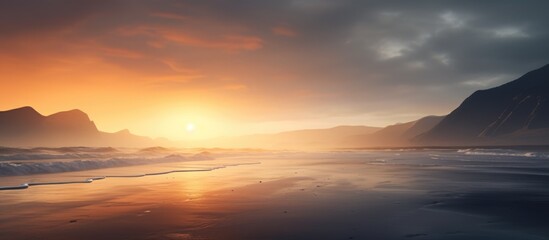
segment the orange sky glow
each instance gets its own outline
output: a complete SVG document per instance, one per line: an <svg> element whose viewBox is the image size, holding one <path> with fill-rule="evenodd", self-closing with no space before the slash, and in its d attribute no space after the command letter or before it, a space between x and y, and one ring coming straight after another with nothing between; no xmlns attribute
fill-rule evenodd
<svg viewBox="0 0 549 240"><path fill-rule="evenodd" d="M405 57L423 42L408 43L404 40L379 42L388 38L389 31L375 31L376 27L399 16L373 12L367 23L358 18L336 19L337 11L349 11L335 3L313 4L305 2L272 3L270 7L259 4L239 5L167 1L159 3L93 1L80 4L75 3L37 4L30 6L21 3L4 6L6 21L0 25L0 66L2 90L0 111L30 105L45 115L71 109L80 109L88 114L100 130L110 132L128 129L134 134L182 140L310 128L322 128L340 125L358 125L381 126L412 120L431 114L445 114L480 85L453 83L424 79L439 79L439 75L455 80L476 79L473 83L483 84L484 79L497 79L489 83L494 85L506 79L481 74L447 75L454 70L448 66L453 61L449 54L429 56L429 60ZM454 27L451 23L446 23L443 13L432 16L439 24L440 31ZM191 132L185 130L189 122L197 128Z"/></svg>

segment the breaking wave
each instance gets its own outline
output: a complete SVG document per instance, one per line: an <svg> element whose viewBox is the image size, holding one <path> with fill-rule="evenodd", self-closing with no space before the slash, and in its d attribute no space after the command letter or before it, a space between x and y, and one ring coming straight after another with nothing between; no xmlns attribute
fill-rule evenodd
<svg viewBox="0 0 549 240"><path fill-rule="evenodd" d="M67 172L117 167L121 167L150 164L173 162L204 160L213 160L213 155L207 152L192 154L165 149L162 153L145 151L141 150L129 149L122 150L113 148L65 147L64 147L62 148L33 148L29 149L21 148L0 148L0 176L8 176L38 174Z"/></svg>
<svg viewBox="0 0 549 240"><path fill-rule="evenodd" d="M547 155L542 153L534 152L528 152L516 150L493 149L492 149L460 149L456 152L461 153L468 155L490 156L499 156L520 157L526 157L530 158L533 157L546 157Z"/></svg>

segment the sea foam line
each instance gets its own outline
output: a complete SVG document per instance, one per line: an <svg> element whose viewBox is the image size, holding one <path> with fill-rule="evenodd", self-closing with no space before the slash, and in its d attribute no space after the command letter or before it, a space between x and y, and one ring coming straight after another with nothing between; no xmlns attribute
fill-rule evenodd
<svg viewBox="0 0 549 240"><path fill-rule="evenodd" d="M109 178L133 178L150 176L170 174L172 173L195 172L206 172L215 170L234 166L249 165L261 164L261 162L253 162L249 163L245 163L229 164L208 168L198 169L186 169L174 170L159 172L148 173L133 175L110 175L94 177L86 178L85 180L77 181L68 181L46 182L36 182L24 183L19 185L11 186L0 186L0 191L5 190L22 190L27 189L32 186L49 185L72 184L93 183L94 181L103 180Z"/></svg>

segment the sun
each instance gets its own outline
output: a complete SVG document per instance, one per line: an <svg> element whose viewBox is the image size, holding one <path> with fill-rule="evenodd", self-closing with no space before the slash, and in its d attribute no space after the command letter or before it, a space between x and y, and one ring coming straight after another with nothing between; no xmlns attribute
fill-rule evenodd
<svg viewBox="0 0 549 240"><path fill-rule="evenodd" d="M193 132L195 129L195 125L192 123L187 123L186 128L187 132Z"/></svg>

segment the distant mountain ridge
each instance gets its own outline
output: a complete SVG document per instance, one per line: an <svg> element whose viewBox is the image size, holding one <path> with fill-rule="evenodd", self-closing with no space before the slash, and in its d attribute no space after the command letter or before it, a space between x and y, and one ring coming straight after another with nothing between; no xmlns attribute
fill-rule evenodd
<svg viewBox="0 0 549 240"><path fill-rule="evenodd" d="M406 147L414 145L413 138L429 130L439 123L445 116L428 116L417 120L404 123L401 123L388 126L370 134L354 135L347 138L346 145L350 147Z"/></svg>
<svg viewBox="0 0 549 240"><path fill-rule="evenodd" d="M320 149L353 148L392 147L402 147L411 145L410 139L430 129L442 120L443 116L428 116L414 121L392 125L382 128L378 127L360 126L339 126L331 128L319 129L310 129L290 131L271 134L260 134L221 138L210 140L205 142L195 143L199 146L236 148L256 148L279 149Z"/></svg>
<svg viewBox="0 0 549 240"><path fill-rule="evenodd" d="M152 139L131 134L127 129L116 133L108 133L99 131L94 123L87 114L77 109L55 113L48 116L44 116L31 107L26 106L20 108L4 111L0 111L0 146L4 146L25 147L30 146L51 147L74 146L124 146L135 147L152 146L156 143Z"/></svg>
<svg viewBox="0 0 549 240"><path fill-rule="evenodd" d="M333 148L342 147L348 136L359 134L369 134L379 130L379 127L359 126L337 126L337 127L321 129L307 129L283 132L271 134L259 134L231 137L225 137L198 142L197 146L219 147L236 148L266 148L270 149L321 148Z"/></svg>

